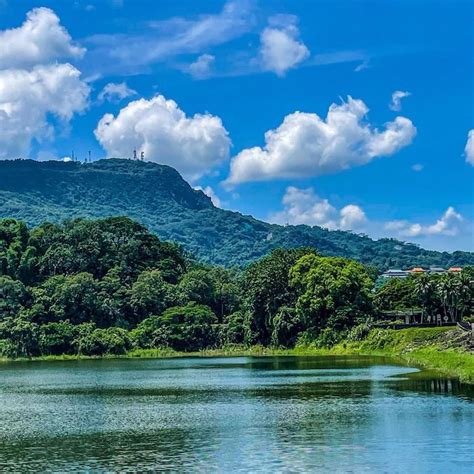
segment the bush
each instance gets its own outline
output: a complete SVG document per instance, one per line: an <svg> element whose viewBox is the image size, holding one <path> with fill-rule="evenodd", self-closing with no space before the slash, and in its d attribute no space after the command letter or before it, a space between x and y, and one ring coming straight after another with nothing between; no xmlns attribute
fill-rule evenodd
<svg viewBox="0 0 474 474"><path fill-rule="evenodd" d="M245 335L245 320L246 316L244 311L238 311L229 315L225 318L224 323L221 328L221 333L220 340L223 345L232 344L240 344L244 343Z"/></svg>
<svg viewBox="0 0 474 474"><path fill-rule="evenodd" d="M344 332L337 332L330 328L326 328L322 330L318 337L315 341L315 346L322 348L329 348L335 345L343 340L346 333Z"/></svg>
<svg viewBox="0 0 474 474"><path fill-rule="evenodd" d="M371 321L369 320L356 326L351 329L348 334L347 339L347 340L351 342L360 341L364 340L368 335L371 329Z"/></svg>
<svg viewBox="0 0 474 474"><path fill-rule="evenodd" d="M190 303L185 306L169 308L158 318L163 339L163 344L177 351L195 351L214 346L217 340L217 318L210 308L206 306L194 303Z"/></svg>
<svg viewBox="0 0 474 474"><path fill-rule="evenodd" d="M28 291L22 283L7 276L0 276L0 321L5 318L16 316L26 303L29 298Z"/></svg>
<svg viewBox="0 0 474 474"><path fill-rule="evenodd" d="M2 355L10 358L27 357L31 357L39 355L39 326L22 315L15 319L11 318L5 319L0 325L0 340L4 340L1 346Z"/></svg>
<svg viewBox="0 0 474 474"><path fill-rule="evenodd" d="M63 321L61 322L55 322L42 325L39 330L39 348L42 355L56 355L73 353L74 348L72 344L75 336L75 327L68 321Z"/></svg>
<svg viewBox="0 0 474 474"><path fill-rule="evenodd" d="M98 356L108 354L113 354L117 355L124 354L131 346L131 341L128 333L124 329L111 327L111 328L104 329L98 328L93 330L92 332L84 331L73 341L78 353L83 355Z"/></svg>
<svg viewBox="0 0 474 474"><path fill-rule="evenodd" d="M273 320L272 343L273 345L278 346L292 347L295 343L299 333L302 328L301 322L295 309L290 307L283 306L283 307L279 309Z"/></svg>
<svg viewBox="0 0 474 474"><path fill-rule="evenodd" d="M169 329L163 326L161 319L157 316L152 316L142 321L135 329L130 332L130 336L133 346L138 348L147 349L159 348L168 346L168 343L171 333Z"/></svg>

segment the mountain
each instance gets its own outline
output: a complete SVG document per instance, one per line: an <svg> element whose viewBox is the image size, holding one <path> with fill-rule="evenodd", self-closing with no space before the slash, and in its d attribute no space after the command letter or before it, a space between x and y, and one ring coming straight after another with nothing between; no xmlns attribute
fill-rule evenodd
<svg viewBox="0 0 474 474"><path fill-rule="evenodd" d="M192 188L174 168L154 163L119 159L108 159L86 164L52 161L40 162L29 160L0 161L0 217L12 217L23 220L33 226L45 221L57 222L62 220L83 217L93 218L116 215L126 215L144 224L162 239L176 241L201 260L217 264L242 266L266 254L274 247L314 246L321 254L344 256L384 269L389 267L474 265L474 252L459 252L450 253L424 250L415 245L392 239L373 240L365 236L343 231L331 231L315 226L282 226L267 223L239 213L216 208L205 194Z"/></svg>

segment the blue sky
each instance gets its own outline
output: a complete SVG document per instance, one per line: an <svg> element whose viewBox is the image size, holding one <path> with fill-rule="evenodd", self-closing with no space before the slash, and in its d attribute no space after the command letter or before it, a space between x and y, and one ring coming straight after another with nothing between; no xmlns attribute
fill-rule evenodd
<svg viewBox="0 0 474 474"><path fill-rule="evenodd" d="M97 2L0 0L0 158L65 159L73 152L82 160L90 149L94 159L110 156L131 156L134 149L145 152L146 159L174 165L193 185L212 195L217 205L274 222L319 225L334 229L349 229L376 237L391 236L439 250L474 249L474 132L468 137L474 126L474 75L473 2L463 1L319 1L287 0L185 1L105 0Z"/></svg>

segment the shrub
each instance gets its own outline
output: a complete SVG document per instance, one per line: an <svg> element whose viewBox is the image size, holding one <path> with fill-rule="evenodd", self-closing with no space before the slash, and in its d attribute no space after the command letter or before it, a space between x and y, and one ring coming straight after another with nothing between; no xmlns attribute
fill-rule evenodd
<svg viewBox="0 0 474 474"><path fill-rule="evenodd" d="M95 355L116 354L114 355L124 354L131 346L131 342L128 333L124 329L111 327L104 329L98 328L90 332L85 331L75 339L74 344L77 348L78 353L85 355Z"/></svg>
<svg viewBox="0 0 474 474"><path fill-rule="evenodd" d="M42 355L56 355L72 353L74 349L72 343L75 336L75 327L68 321L62 321L60 322L54 322L42 325L39 330L39 348Z"/></svg>

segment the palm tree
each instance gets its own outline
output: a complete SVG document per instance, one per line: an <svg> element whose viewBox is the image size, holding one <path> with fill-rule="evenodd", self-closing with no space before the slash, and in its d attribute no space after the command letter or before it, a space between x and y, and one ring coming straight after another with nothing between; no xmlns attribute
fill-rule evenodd
<svg viewBox="0 0 474 474"><path fill-rule="evenodd" d="M440 297L444 312L445 316L449 317L453 322L456 321L459 291L459 286L455 275L451 273L447 273L440 278L438 285L438 292Z"/></svg>
<svg viewBox="0 0 474 474"><path fill-rule="evenodd" d="M423 322L426 316L426 310L432 294L433 292L433 283L430 277L425 273L420 275L416 278L415 285L415 294L420 298L422 307L422 318L421 322Z"/></svg>
<svg viewBox="0 0 474 474"><path fill-rule="evenodd" d="M474 281L470 279L469 275L463 272L458 276L459 284L459 310L460 308L459 320L461 320L465 312L470 309L474 293Z"/></svg>
<svg viewBox="0 0 474 474"><path fill-rule="evenodd" d="M458 274L446 273L440 280L437 287L445 315L450 317L451 321L456 322L460 321L464 313L470 306L473 295L473 283L467 274Z"/></svg>

